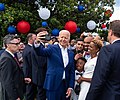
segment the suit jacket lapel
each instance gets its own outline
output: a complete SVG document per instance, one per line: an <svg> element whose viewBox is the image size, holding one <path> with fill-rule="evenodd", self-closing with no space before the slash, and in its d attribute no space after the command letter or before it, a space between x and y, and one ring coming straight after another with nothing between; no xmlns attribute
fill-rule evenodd
<svg viewBox="0 0 120 100"><path fill-rule="evenodd" d="M68 54L68 63L66 67L69 65L70 59L70 53L69 49L67 50Z"/></svg>
<svg viewBox="0 0 120 100"><path fill-rule="evenodd" d="M18 59L15 60L15 59L11 54L6 51L4 52L14 60L18 66L20 66L18 62L16 60Z"/></svg>
<svg viewBox="0 0 120 100"><path fill-rule="evenodd" d="M61 63L63 66L64 68L64 65L62 55L61 49L58 44L58 55L59 53Z"/></svg>

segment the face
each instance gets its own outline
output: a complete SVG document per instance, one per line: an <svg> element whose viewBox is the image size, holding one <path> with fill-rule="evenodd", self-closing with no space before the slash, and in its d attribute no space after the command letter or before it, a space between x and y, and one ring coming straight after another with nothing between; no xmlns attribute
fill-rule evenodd
<svg viewBox="0 0 120 100"><path fill-rule="evenodd" d="M61 31L61 33L59 35L58 40L60 45L65 48L68 46L70 38L70 33L66 31Z"/></svg>
<svg viewBox="0 0 120 100"><path fill-rule="evenodd" d="M25 47L24 43L20 42L19 46L19 50L23 50Z"/></svg>
<svg viewBox="0 0 120 100"><path fill-rule="evenodd" d="M81 50L82 52L84 43L83 41L77 41L76 46L76 50Z"/></svg>
<svg viewBox="0 0 120 100"><path fill-rule="evenodd" d="M12 42L11 40L9 44L7 44L7 48L10 52L15 53L19 51L19 43L20 43L19 39L13 39Z"/></svg>
<svg viewBox="0 0 120 100"><path fill-rule="evenodd" d="M84 41L84 50L87 51L88 51L89 43L90 45L90 40L87 38L85 38Z"/></svg>
<svg viewBox="0 0 120 100"><path fill-rule="evenodd" d="M111 43L111 36L112 30L110 30L109 29L107 38L110 43Z"/></svg>
<svg viewBox="0 0 120 100"><path fill-rule="evenodd" d="M83 60L79 59L76 64L76 69L79 71L83 71L84 69L85 62Z"/></svg>
<svg viewBox="0 0 120 100"><path fill-rule="evenodd" d="M75 45L75 40L71 40L70 45L73 46Z"/></svg>
<svg viewBox="0 0 120 100"><path fill-rule="evenodd" d="M91 42L88 48L88 52L91 54L95 54L96 53L97 55L98 49L95 45L97 44L95 44L92 42Z"/></svg>
<svg viewBox="0 0 120 100"><path fill-rule="evenodd" d="M34 33L32 36L32 41L34 42L36 39L36 35Z"/></svg>

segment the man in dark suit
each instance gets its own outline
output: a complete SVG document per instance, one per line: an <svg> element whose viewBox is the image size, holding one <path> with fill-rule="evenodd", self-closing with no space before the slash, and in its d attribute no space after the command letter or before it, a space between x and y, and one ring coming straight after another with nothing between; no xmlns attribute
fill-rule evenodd
<svg viewBox="0 0 120 100"><path fill-rule="evenodd" d="M4 38L3 42L6 44L6 49L2 54L0 58L0 80L2 88L3 96L3 100L22 100L24 95L24 78L22 70L19 66L19 64L14 55L14 52L15 54L18 50L18 46L20 41L19 40L16 36L12 35L6 35Z"/></svg>
<svg viewBox="0 0 120 100"><path fill-rule="evenodd" d="M108 34L108 39L111 44L103 47L100 52L98 58L98 59L94 73L92 81L91 86L87 95L86 100L120 100L120 75L119 77L120 69L120 20L115 20L110 23Z"/></svg>
<svg viewBox="0 0 120 100"><path fill-rule="evenodd" d="M36 100L46 100L46 92L44 88L43 87L45 79L47 67L47 58L42 56L38 56L33 48L32 47L31 54L31 59L32 73L32 81L36 86L37 91ZM36 30L36 34L38 34L40 32L47 31L47 29L43 28L39 28ZM42 40L43 45L45 42L45 40Z"/></svg>
<svg viewBox="0 0 120 100"><path fill-rule="evenodd" d="M28 43L25 47L24 51L23 52L23 68L25 76L25 79L30 79L31 81L31 83L27 84L26 87L26 100L34 100L35 97L38 100L46 100L46 93L44 88L43 90L43 86L45 78L47 66L46 65L47 60L46 57L44 57L36 55L36 53L32 47L32 45L36 37L36 35L32 33L29 33L27 36ZM36 31L36 33L38 33L42 31L46 31L46 29L44 28L38 28Z"/></svg>
<svg viewBox="0 0 120 100"><path fill-rule="evenodd" d="M25 95L26 100L34 100L36 95L36 86L32 81L32 68L31 55L32 43L33 45L35 38L36 40L36 34L32 33L29 33L27 36L27 40L28 44L24 46L26 47L24 48L23 53L23 68L25 79L26 81L27 79L30 83L26 85L26 97Z"/></svg>
<svg viewBox="0 0 120 100"><path fill-rule="evenodd" d="M74 61L74 53L72 51L68 50L68 45L70 38L70 32L66 30L63 30L59 32L59 36L58 38L59 44L55 45L48 45L47 49L46 47L45 49L41 42L41 41L47 33L48 32L39 32L41 33L37 34L37 38L34 44L35 48L35 50L38 55L45 56L47 57L47 69L46 76L45 80L44 87L45 88L47 93L46 92L47 100L69 100L69 98L71 94L71 90L73 89L74 85L75 78Z"/></svg>

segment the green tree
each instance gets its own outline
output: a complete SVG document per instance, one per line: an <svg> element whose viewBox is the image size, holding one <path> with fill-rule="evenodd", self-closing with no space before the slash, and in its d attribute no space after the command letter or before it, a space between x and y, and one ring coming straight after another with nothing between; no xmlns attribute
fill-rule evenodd
<svg viewBox="0 0 120 100"><path fill-rule="evenodd" d="M31 30L29 31L34 32L34 31L36 28L41 27L41 22L45 20L43 20L41 19L38 14L37 9L39 9L39 6L35 4L35 1L42 7L46 7L51 11L51 15L49 19L46 20L48 24L50 31L55 28L62 29L63 29L66 22L70 20L73 20L81 30L81 34L84 31L90 31L86 26L86 25L89 20L93 20L96 22L97 26L97 28L96 29L92 30L93 31L98 31L98 30L95 30L98 28L101 28L101 24L104 23L105 23L109 20L110 16L110 14L105 15L104 12L108 11L106 10L108 9L104 8L106 6L111 7L112 11L111 9L112 13L114 9L113 8L114 0L53 0L55 2L50 2L51 0L0 0L2 1L0 2L5 4L5 11L1 12L0 13L0 27L1 25L0 36L2 37L6 35L4 34L8 34L7 30L8 26L12 24L16 25L19 21L24 20L28 21L29 22L31 26ZM79 11L78 9L78 5L82 5L85 9L83 11ZM78 34L73 34L73 36L78 36ZM101 32L99 29L99 32L99 33ZM24 37L26 36L21 36Z"/></svg>

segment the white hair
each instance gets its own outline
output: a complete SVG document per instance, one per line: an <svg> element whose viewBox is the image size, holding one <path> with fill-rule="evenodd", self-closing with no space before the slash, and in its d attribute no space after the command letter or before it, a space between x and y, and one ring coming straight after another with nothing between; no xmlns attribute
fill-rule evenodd
<svg viewBox="0 0 120 100"><path fill-rule="evenodd" d="M61 30L59 33L59 34L64 33L68 33L70 36L70 32L67 30Z"/></svg>

